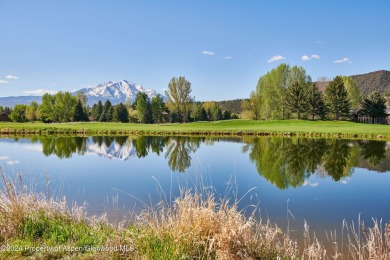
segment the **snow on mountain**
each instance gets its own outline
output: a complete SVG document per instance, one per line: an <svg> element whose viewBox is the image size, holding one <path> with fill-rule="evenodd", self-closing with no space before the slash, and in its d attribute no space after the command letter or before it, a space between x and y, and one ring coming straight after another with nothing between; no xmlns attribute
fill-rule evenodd
<svg viewBox="0 0 390 260"><path fill-rule="evenodd" d="M125 103L128 101L132 103L135 101L136 96L139 92L147 94L150 99L158 95L156 91L149 89L145 89L140 85L124 80L117 82L113 82L111 81L104 83L88 88L81 89L73 93L75 95L79 92L83 92L87 95L88 99L88 104L91 106L100 100L104 103L107 99L114 105L121 103L119 102ZM165 102L165 98L163 95L164 100Z"/></svg>
<svg viewBox="0 0 390 260"><path fill-rule="evenodd" d="M93 141L91 137L89 137L87 141L87 153L96 155L110 159L111 159L115 158L124 161L130 158L135 156L136 152L135 148L132 143L131 139L127 139L126 143L122 145L118 144L117 142L113 142L108 146L104 143L100 145L97 143Z"/></svg>

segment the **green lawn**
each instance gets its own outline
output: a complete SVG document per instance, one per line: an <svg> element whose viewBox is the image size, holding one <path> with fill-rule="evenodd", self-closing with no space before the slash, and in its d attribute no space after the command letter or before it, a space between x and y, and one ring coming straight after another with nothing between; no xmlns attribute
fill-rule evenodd
<svg viewBox="0 0 390 260"><path fill-rule="evenodd" d="M266 134L275 133L284 134L288 133L301 134L314 134L329 135L340 134L346 137L358 137L376 138L379 134L386 138L390 137L390 125L377 125L365 124L343 121L338 122L334 121L318 121L296 120L255 121L253 120L227 120L229 121L205 122L199 122L183 124L143 124L121 123L58 123L54 124L34 123L18 123L0 122L0 130L3 134L12 133L21 133L32 130L41 131L45 134L74 132L80 130L87 134L112 133L116 134L120 133L143 134L182 134L186 135L197 134L216 134L220 135L237 134Z"/></svg>

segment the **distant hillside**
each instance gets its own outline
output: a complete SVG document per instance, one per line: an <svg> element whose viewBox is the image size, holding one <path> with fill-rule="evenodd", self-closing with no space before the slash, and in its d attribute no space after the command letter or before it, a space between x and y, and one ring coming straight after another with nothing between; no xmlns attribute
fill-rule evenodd
<svg viewBox="0 0 390 260"><path fill-rule="evenodd" d="M233 113L238 114L240 114L242 111L242 103L244 99L234 99L236 100L219 101L215 103L218 103L216 104L221 106L222 111L228 110Z"/></svg>
<svg viewBox="0 0 390 260"><path fill-rule="evenodd" d="M375 90L381 93L390 93L390 71L382 70L378 71L377 71L365 74L355 75L351 76L355 82L356 82L357 86L363 94L368 94Z"/></svg>

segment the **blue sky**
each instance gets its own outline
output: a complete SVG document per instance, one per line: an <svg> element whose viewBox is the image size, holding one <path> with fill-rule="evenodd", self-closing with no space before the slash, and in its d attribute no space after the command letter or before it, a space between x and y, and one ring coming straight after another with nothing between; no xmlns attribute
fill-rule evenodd
<svg viewBox="0 0 390 260"><path fill-rule="evenodd" d="M25 95L47 91L74 90L108 81L128 80L163 93L171 77L184 76L192 83L192 93L197 100L223 100L248 97L250 92L255 89L258 78L282 62L304 67L314 80L321 76L350 75L364 73L382 69L390 70L390 33L390 1L194 1L36 1L0 0L0 96Z"/></svg>

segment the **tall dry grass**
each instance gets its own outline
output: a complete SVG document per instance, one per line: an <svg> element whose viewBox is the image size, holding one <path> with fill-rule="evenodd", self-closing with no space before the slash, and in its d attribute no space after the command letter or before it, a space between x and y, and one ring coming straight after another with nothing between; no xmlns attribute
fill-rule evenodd
<svg viewBox="0 0 390 260"><path fill-rule="evenodd" d="M309 227L305 222L303 237L303 248L299 247L297 242L275 225L255 216L255 208L248 218L238 207L238 200L230 201L226 197L220 198L213 193L205 193L198 190L182 189L180 194L171 204L164 200L154 207L146 207L127 228L122 225L112 226L103 218L87 218L85 207L67 207L66 199L56 200L47 197L42 194L27 190L26 186L21 185L21 178L16 182L1 172L1 176L4 188L0 192L0 245L9 244L22 239L23 243L42 244L49 242L53 245L64 244L105 246L128 245L136 250L129 252L83 252L69 254L64 252L60 255L31 254L27 256L38 258L133 259L390 259L390 225L374 219L371 227L365 225L359 218L357 224L344 222L340 239L334 231L327 234L331 246L325 247L325 241L320 241L309 231ZM40 232L35 232L35 228L40 228ZM0 259L5 257L0 252ZM46 228L41 228L43 222Z"/></svg>

